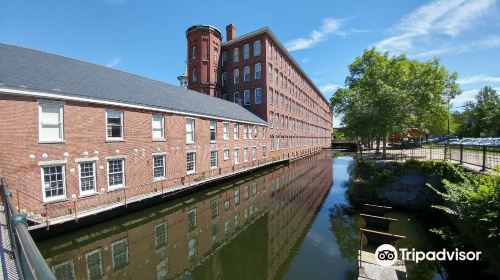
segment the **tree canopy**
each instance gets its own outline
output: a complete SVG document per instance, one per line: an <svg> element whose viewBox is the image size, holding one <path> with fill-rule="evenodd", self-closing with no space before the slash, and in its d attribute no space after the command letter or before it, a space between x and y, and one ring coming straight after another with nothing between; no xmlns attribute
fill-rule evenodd
<svg viewBox="0 0 500 280"><path fill-rule="evenodd" d="M442 133L446 131L448 116L449 101L461 92L456 81L457 77L456 73L450 73L437 59L425 62L408 59L405 55L391 56L387 53L381 53L375 49L366 50L349 65L349 74L346 79L344 88L339 88L331 98L330 103L332 110L336 116L342 116L342 123L345 127L345 133L352 137L361 137L375 139L386 139L389 135L398 133L405 134L411 129L417 129L423 133Z"/></svg>

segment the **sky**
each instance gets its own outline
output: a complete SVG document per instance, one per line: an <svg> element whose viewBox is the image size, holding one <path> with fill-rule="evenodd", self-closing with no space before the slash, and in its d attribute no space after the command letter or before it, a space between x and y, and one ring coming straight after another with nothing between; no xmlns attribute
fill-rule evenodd
<svg viewBox="0 0 500 280"><path fill-rule="evenodd" d="M176 77L183 72L187 53L186 49L185 30L193 24L209 24L217 27L225 36L225 26L232 23L236 26L237 37L265 26L270 27L296 60L328 99L338 87L343 87L349 64L366 49L374 47L395 55L403 53L413 59L424 61L438 57L449 70L458 73L458 82L464 92L453 101L453 108L458 110L484 86L489 85L500 91L500 14L497 0L450 0L416 1L386 0L374 1L365 0L335 1L329 0L289 1L243 1L179 1L87 0L61 1L0 1L0 43L10 44L48 52L83 60L173 84L178 84Z"/></svg>

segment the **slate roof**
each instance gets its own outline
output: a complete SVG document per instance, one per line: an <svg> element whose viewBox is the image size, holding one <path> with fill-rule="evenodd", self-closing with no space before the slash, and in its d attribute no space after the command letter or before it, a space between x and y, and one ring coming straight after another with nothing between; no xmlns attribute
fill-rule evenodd
<svg viewBox="0 0 500 280"><path fill-rule="evenodd" d="M0 44L0 88L6 88L47 92L69 97L89 98L98 101L116 102L128 105L144 106L190 114L249 122L266 124L266 122L246 109L235 103L154 80L91 63L43 52L11 45Z"/></svg>

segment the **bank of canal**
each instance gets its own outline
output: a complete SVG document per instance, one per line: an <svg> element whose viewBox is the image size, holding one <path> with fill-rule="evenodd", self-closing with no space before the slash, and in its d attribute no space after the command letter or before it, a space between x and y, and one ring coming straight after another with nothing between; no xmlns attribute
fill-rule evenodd
<svg viewBox="0 0 500 280"><path fill-rule="evenodd" d="M354 160L347 156L335 157L333 152L325 151L310 158L300 160L224 184L103 223L37 242L40 250L59 279L319 279L355 279L357 275L357 252L359 244L359 232L362 222L346 200L344 187ZM395 212L402 221L414 218ZM422 232L418 223L412 222L415 232ZM420 236L413 241L419 243L424 242Z"/></svg>

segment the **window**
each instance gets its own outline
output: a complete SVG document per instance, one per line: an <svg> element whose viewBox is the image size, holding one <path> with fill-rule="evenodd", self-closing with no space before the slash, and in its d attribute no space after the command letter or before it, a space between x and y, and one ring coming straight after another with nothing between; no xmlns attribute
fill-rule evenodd
<svg viewBox="0 0 500 280"><path fill-rule="evenodd" d="M210 164L211 168L217 168L218 162L218 151L216 150L212 150L210 153Z"/></svg>
<svg viewBox="0 0 500 280"><path fill-rule="evenodd" d="M244 148L243 153L244 162L248 162L248 148Z"/></svg>
<svg viewBox="0 0 500 280"><path fill-rule="evenodd" d="M252 139L252 127L251 126L247 126L248 131L247 129L248 139Z"/></svg>
<svg viewBox="0 0 500 280"><path fill-rule="evenodd" d="M243 46L243 59L246 60L249 58L249 53L250 49L249 44L247 44Z"/></svg>
<svg viewBox="0 0 500 280"><path fill-rule="evenodd" d="M271 104L272 106L273 102L273 89L271 88L269 88L269 104Z"/></svg>
<svg viewBox="0 0 500 280"><path fill-rule="evenodd" d="M157 279L160 280L166 280L168 276L169 272L169 261L167 257L166 259L159 262L156 267L157 273Z"/></svg>
<svg viewBox="0 0 500 280"><path fill-rule="evenodd" d="M219 214L218 204L218 200L215 200L211 202L211 216L212 218L216 218Z"/></svg>
<svg viewBox="0 0 500 280"><path fill-rule="evenodd" d="M273 112L269 112L269 121L268 121L271 128L273 128L274 121L273 118L274 118L274 114Z"/></svg>
<svg viewBox="0 0 500 280"><path fill-rule="evenodd" d="M124 187L124 160L122 159L117 159L115 160L109 160L108 163L108 189L110 190L122 187Z"/></svg>
<svg viewBox="0 0 500 280"><path fill-rule="evenodd" d="M268 69L269 79L271 81L273 81L273 69L272 64L269 63Z"/></svg>
<svg viewBox="0 0 500 280"><path fill-rule="evenodd" d="M243 135L244 139L247 139L248 128L247 125L242 126L244 127L244 130Z"/></svg>
<svg viewBox="0 0 500 280"><path fill-rule="evenodd" d="M85 255L86 262L87 266L87 269L88 279L101 279L103 275L102 264L102 260L100 248L90 252L86 254Z"/></svg>
<svg viewBox="0 0 500 280"><path fill-rule="evenodd" d="M64 165L54 165L52 166L46 166L42 167L42 178L44 201L48 201L60 199L66 197L65 180L65 169Z"/></svg>
<svg viewBox="0 0 500 280"><path fill-rule="evenodd" d="M216 142L217 132L217 122L215 121L210 121L210 140L212 143Z"/></svg>
<svg viewBox="0 0 500 280"><path fill-rule="evenodd" d="M164 117L161 115L153 115L152 118L152 135L153 139L164 139Z"/></svg>
<svg viewBox="0 0 500 280"><path fill-rule="evenodd" d="M107 110L106 113L107 138L107 140L122 140L123 138L123 111L111 110Z"/></svg>
<svg viewBox="0 0 500 280"><path fill-rule="evenodd" d="M224 52L222 54L222 66L224 66L227 62L227 54L228 53Z"/></svg>
<svg viewBox="0 0 500 280"><path fill-rule="evenodd" d="M260 56L261 52L261 42L262 41L258 40L254 42L254 56Z"/></svg>
<svg viewBox="0 0 500 280"><path fill-rule="evenodd" d="M262 148L262 158L266 158L266 154L267 150L266 152L267 147L264 145Z"/></svg>
<svg viewBox="0 0 500 280"><path fill-rule="evenodd" d="M224 211L226 212L230 210L230 202L229 201L225 201L224 204Z"/></svg>
<svg viewBox="0 0 500 280"><path fill-rule="evenodd" d="M228 149L224 149L223 153L224 155L224 160L229 160L230 156L230 150Z"/></svg>
<svg viewBox="0 0 500 280"><path fill-rule="evenodd" d="M112 256L112 260L113 268L115 271L124 267L128 264L128 244L127 239L123 239L123 240L118 241L111 244Z"/></svg>
<svg viewBox="0 0 500 280"><path fill-rule="evenodd" d="M256 88L255 91L255 104L261 104L262 102L262 92L261 88Z"/></svg>
<svg viewBox="0 0 500 280"><path fill-rule="evenodd" d="M257 126L253 126L254 138L255 139L259 138L258 137L258 127Z"/></svg>
<svg viewBox="0 0 500 280"><path fill-rule="evenodd" d="M153 158L153 174L155 179L160 179L165 178L165 155L154 155Z"/></svg>
<svg viewBox="0 0 500 280"><path fill-rule="evenodd" d="M252 160L254 160L254 162L257 158L257 149L256 147L252 147Z"/></svg>
<svg viewBox="0 0 500 280"><path fill-rule="evenodd" d="M239 125L235 123L233 129L233 134L234 140L238 140L239 138Z"/></svg>
<svg viewBox="0 0 500 280"><path fill-rule="evenodd" d="M63 103L59 102L45 101L40 101L39 104L39 142L46 142L63 141Z"/></svg>
<svg viewBox="0 0 500 280"><path fill-rule="evenodd" d="M234 102L240 105L242 105L242 98L241 100L239 92L235 92L234 95Z"/></svg>
<svg viewBox="0 0 500 280"><path fill-rule="evenodd" d="M223 123L223 139L225 140L229 140L229 123Z"/></svg>
<svg viewBox="0 0 500 280"><path fill-rule="evenodd" d="M195 130L194 132L195 126L195 119L190 118L186 118L186 143L189 144L194 143L195 139Z"/></svg>
<svg viewBox="0 0 500 280"><path fill-rule="evenodd" d="M197 51L196 46L193 46L192 49L192 59L196 59Z"/></svg>
<svg viewBox="0 0 500 280"><path fill-rule="evenodd" d="M162 222L162 223L155 225L155 246L156 248L160 248L166 245L167 243L168 238L167 233L167 226L166 222Z"/></svg>
<svg viewBox="0 0 500 280"><path fill-rule="evenodd" d="M238 189L234 191L234 205L236 206L240 204L240 193L239 189Z"/></svg>
<svg viewBox="0 0 500 280"><path fill-rule="evenodd" d="M239 60L239 48L234 48L233 51L233 62L238 62Z"/></svg>
<svg viewBox="0 0 500 280"><path fill-rule="evenodd" d="M226 85L227 81L227 72L223 72L222 75L222 77L221 82L223 87Z"/></svg>
<svg viewBox="0 0 500 280"><path fill-rule="evenodd" d="M62 263L53 266L52 269L57 280L58 279L68 279L68 280L72 279L76 279L75 274L74 268L74 264L73 260L69 260Z"/></svg>
<svg viewBox="0 0 500 280"><path fill-rule="evenodd" d="M250 81L250 66L245 66L244 69L244 82L246 82Z"/></svg>
<svg viewBox="0 0 500 280"><path fill-rule="evenodd" d="M250 90L245 90L244 93L244 105L250 105Z"/></svg>
<svg viewBox="0 0 500 280"><path fill-rule="evenodd" d="M260 80L261 78L261 63L258 63L254 65L254 79L256 80Z"/></svg>
<svg viewBox="0 0 500 280"><path fill-rule="evenodd" d="M233 84L238 84L239 82L239 69L237 68L235 69L233 69Z"/></svg>
<svg viewBox="0 0 500 280"><path fill-rule="evenodd" d="M234 150L233 156L234 160L234 164L238 164L240 163L239 160L239 150L240 149L236 148Z"/></svg>
<svg viewBox="0 0 500 280"><path fill-rule="evenodd" d="M192 71L192 82L196 82L197 80L197 71L195 67Z"/></svg>
<svg viewBox="0 0 500 280"><path fill-rule="evenodd" d="M89 194L91 193L95 193L96 189L95 163L96 162L83 162L79 164L80 190L81 195Z"/></svg>
<svg viewBox="0 0 500 280"><path fill-rule="evenodd" d="M191 174L195 173L195 164L196 156L195 152L188 152L186 156L187 168L187 174Z"/></svg>
<svg viewBox="0 0 500 280"><path fill-rule="evenodd" d="M195 262L197 258L197 240L195 239L190 239L188 242L188 258L190 265L193 265Z"/></svg>
<svg viewBox="0 0 500 280"><path fill-rule="evenodd" d="M196 208L191 210L188 213L188 229L189 231L193 231L197 226L197 213Z"/></svg>
<svg viewBox="0 0 500 280"><path fill-rule="evenodd" d="M261 134L263 134L262 139L266 139L267 128L264 127L263 129L263 133Z"/></svg>

